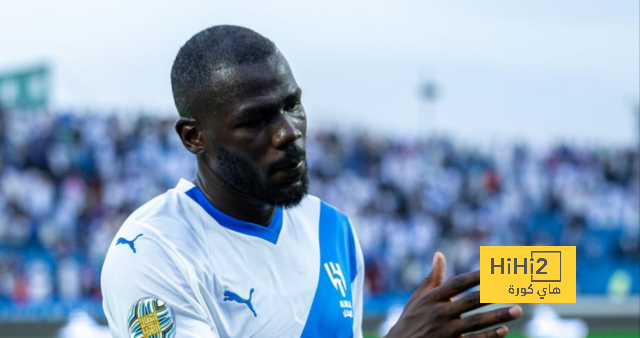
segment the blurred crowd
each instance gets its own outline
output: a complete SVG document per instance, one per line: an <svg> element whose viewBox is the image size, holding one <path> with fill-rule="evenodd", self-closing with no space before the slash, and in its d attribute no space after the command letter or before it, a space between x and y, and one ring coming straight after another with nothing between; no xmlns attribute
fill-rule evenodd
<svg viewBox="0 0 640 338"><path fill-rule="evenodd" d="M437 251L443 252L447 260L447 275L451 276L479 269L480 245L557 245L576 246L578 294L613 294L620 296L639 292L640 230L640 188L639 173L640 161L637 147L599 148L591 146L565 145L536 149L520 144L497 144L489 146L467 146L446 138L423 139L383 138L360 134L327 132L314 135L308 143L309 164L312 175L312 192L340 208L351 216L365 256L368 295L382 294L389 291L410 291L420 284L430 271L433 254Z"/></svg>
<svg viewBox="0 0 640 338"><path fill-rule="evenodd" d="M351 219L356 228L366 261L366 293L372 295L413 290L429 272L433 254L438 250L446 255L448 276L477 269L480 245L570 245L578 247L578 293L605 294L626 280L627 292L638 293L640 226L639 156L637 148L564 145L539 149L520 144L485 146L467 146L448 138L391 138L359 132L324 131L308 134L307 154L312 193L343 210ZM100 272L105 254L117 230L132 211L152 198L175 186L180 177L191 179L195 171L195 158L184 149L174 130L174 119L134 115L85 114L75 113L34 114L6 111L0 114L0 302L24 303L55 300L100 300Z"/></svg>

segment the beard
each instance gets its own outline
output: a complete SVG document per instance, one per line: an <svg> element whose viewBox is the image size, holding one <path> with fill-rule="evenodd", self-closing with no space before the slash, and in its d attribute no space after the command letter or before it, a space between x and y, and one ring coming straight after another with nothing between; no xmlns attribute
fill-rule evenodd
<svg viewBox="0 0 640 338"><path fill-rule="evenodd" d="M309 183L309 179L307 173L306 158L306 154L305 150L292 145L286 149L283 157L279 160L269 165L266 169L264 175L261 175L252 168L246 161L233 155L223 147L214 144L215 155L220 169L220 173L225 182L240 191L252 197L271 205L279 206L285 208L291 208L297 206L308 193ZM284 188L268 180L262 180L261 177L265 177L269 178L282 164L297 160L305 160L304 171L301 176L287 177Z"/></svg>

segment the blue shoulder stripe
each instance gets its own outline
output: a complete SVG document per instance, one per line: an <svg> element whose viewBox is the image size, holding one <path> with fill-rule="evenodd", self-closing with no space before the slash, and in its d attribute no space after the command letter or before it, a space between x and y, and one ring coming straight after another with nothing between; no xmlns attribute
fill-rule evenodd
<svg viewBox="0 0 640 338"><path fill-rule="evenodd" d="M353 337L353 302L351 285L357 274L357 264L354 238L348 218L341 211L321 201L319 226L320 256L320 269L317 288L307 321L303 330L301 337Z"/></svg>
<svg viewBox="0 0 640 338"><path fill-rule="evenodd" d="M336 211L338 222L343 224L344 228L347 233L346 236L348 240L349 263L351 271L350 276L350 281L353 282L357 275L357 261L355 241L355 237L353 233L353 229L349 220L347 216L339 210L334 208Z"/></svg>

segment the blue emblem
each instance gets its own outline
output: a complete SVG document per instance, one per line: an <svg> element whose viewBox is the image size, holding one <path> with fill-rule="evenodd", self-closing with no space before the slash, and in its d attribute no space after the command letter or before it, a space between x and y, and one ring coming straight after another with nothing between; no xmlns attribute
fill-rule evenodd
<svg viewBox="0 0 640 338"><path fill-rule="evenodd" d="M116 246L119 244L128 244L135 255L136 251L134 244L135 240L136 240L141 236L144 234L139 234L139 235L134 238L134 239L130 241L122 237L120 237L117 241Z"/></svg>
<svg viewBox="0 0 640 338"><path fill-rule="evenodd" d="M248 300L246 300L241 297L237 294L228 290L224 291L224 297L225 295L224 301L235 301L242 304L246 304L248 308L252 311L255 317L257 317L257 315L251 303L252 295L254 291L253 287L250 291L250 295Z"/></svg>
<svg viewBox="0 0 640 338"><path fill-rule="evenodd" d="M165 302L160 299L151 297L147 297L141 299L134 303L130 309L129 315L127 320L130 337L143 338L171 338L175 337L176 326L171 308Z"/></svg>

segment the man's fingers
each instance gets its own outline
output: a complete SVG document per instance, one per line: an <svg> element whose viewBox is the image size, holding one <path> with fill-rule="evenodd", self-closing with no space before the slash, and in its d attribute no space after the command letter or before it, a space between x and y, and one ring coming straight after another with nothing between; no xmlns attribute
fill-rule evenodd
<svg viewBox="0 0 640 338"><path fill-rule="evenodd" d="M457 276L443 284L439 287L438 296L441 300L449 299L454 296L461 293L466 290L479 284L480 282L480 271L479 270L472 272L468 273Z"/></svg>
<svg viewBox="0 0 640 338"><path fill-rule="evenodd" d="M519 318L522 314L522 309L518 306L513 306L473 315L454 321L457 334L462 334L479 330L498 324L510 321Z"/></svg>
<svg viewBox="0 0 640 338"><path fill-rule="evenodd" d="M431 272L423 282L417 289L410 298L407 304L407 306L424 294L430 290L438 286L442 283L444 276L446 265L445 259L443 253L437 252L434 256L433 264Z"/></svg>
<svg viewBox="0 0 640 338"><path fill-rule="evenodd" d="M450 315L456 316L469 311L488 305L490 303L480 303L480 291L476 291L463 296L450 304L449 303L449 308L446 312Z"/></svg>
<svg viewBox="0 0 640 338"><path fill-rule="evenodd" d="M466 338L501 338L507 336L508 332L508 328L505 326L500 326L500 327L473 334L463 336Z"/></svg>
<svg viewBox="0 0 640 338"><path fill-rule="evenodd" d="M424 282L425 288L431 289L438 286L442 283L444 276L446 266L446 262L443 254L437 251L434 257L433 264L431 272Z"/></svg>

